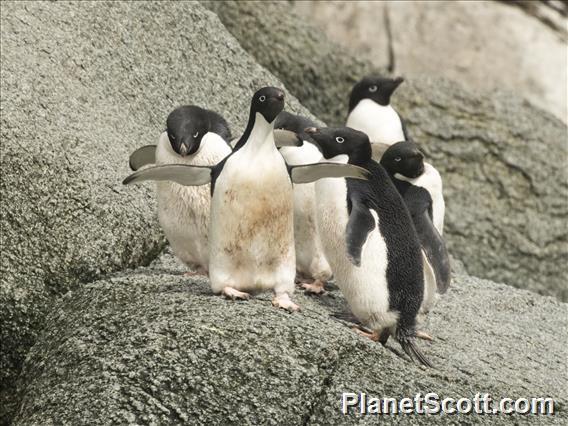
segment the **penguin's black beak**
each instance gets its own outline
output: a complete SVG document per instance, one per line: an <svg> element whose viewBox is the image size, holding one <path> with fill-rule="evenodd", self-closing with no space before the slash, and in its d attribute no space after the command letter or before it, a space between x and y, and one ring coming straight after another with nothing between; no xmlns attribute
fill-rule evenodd
<svg viewBox="0 0 568 426"><path fill-rule="evenodd" d="M319 129L315 127L310 127L305 129L304 128L304 132L309 138L309 142L313 144L319 151L323 153L322 148L322 147L318 142L315 136L319 134L320 134L320 129Z"/></svg>
<svg viewBox="0 0 568 426"><path fill-rule="evenodd" d="M285 95L284 92L280 92L276 95L276 99L280 100L278 101L283 101L285 99Z"/></svg>

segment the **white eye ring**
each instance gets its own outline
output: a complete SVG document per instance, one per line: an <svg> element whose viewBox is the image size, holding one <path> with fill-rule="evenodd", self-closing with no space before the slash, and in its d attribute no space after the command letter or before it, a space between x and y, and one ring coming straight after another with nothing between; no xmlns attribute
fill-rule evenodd
<svg viewBox="0 0 568 426"><path fill-rule="evenodd" d="M376 92L378 90L378 86L377 85L373 85L369 87L369 91L372 92Z"/></svg>
<svg viewBox="0 0 568 426"><path fill-rule="evenodd" d="M340 136L339 136L335 138L336 142L341 144L342 143L344 142L344 138Z"/></svg>
<svg viewBox="0 0 568 426"><path fill-rule="evenodd" d="M394 160L394 161L399 162L401 161L401 157L396 157Z"/></svg>
<svg viewBox="0 0 568 426"><path fill-rule="evenodd" d="M265 95L261 95L259 98L260 103L261 102L264 102L266 98L266 97Z"/></svg>
<svg viewBox="0 0 568 426"><path fill-rule="evenodd" d="M198 130L193 136L195 138L197 138L199 134Z"/></svg>

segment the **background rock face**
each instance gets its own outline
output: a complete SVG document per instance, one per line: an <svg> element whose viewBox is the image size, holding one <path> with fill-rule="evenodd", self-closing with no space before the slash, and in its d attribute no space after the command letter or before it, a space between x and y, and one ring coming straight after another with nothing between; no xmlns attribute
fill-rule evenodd
<svg viewBox="0 0 568 426"><path fill-rule="evenodd" d="M566 77L568 64L566 19L556 14L560 24L556 30L518 8L492 1L478 2L427 2L415 1L393 2L326 2L296 1L293 7L298 13L321 28L330 39L345 46L352 53L367 59L377 66L411 78L421 75L437 75L460 82L471 91L480 92L507 89L550 112L566 122L568 113L567 106L568 81Z"/></svg>
<svg viewBox="0 0 568 426"><path fill-rule="evenodd" d="M66 296L50 315L45 329L27 358L19 388L22 403L14 424L134 424L200 424L334 425L359 424L360 418L340 414L341 392L364 392L379 397L413 397L417 393L435 392L444 397L473 397L476 392L489 393L495 398L546 396L555 398L559 407L565 407L567 374L565 370L568 306L553 299L462 275L454 277L454 284L422 326L436 337L432 344L419 343L437 368L427 370L400 357L400 346L391 340L386 348L354 333L348 326L329 317L330 312L342 308L344 301L338 290L320 298L293 295L303 310L293 315L272 307L269 294L244 302L234 302L212 295L206 281L187 278L167 254L156 265L87 285L74 294ZM524 421L524 417L478 416L467 420L499 424ZM564 408L557 415L544 420L561 425L568 419ZM412 416L411 424L430 424L432 419L426 416ZM455 416L438 416L435 421L454 425ZM370 416L369 423L384 420Z"/></svg>
<svg viewBox="0 0 568 426"><path fill-rule="evenodd" d="M155 142L164 128L167 114L178 105L193 103L222 112L238 133L246 122L251 95L259 86L281 84L247 55L214 15L197 4L59 3L2 3L1 26L2 30L1 185L2 270L0 295L1 365L0 422L11 409L12 383L54 297L83 282L92 281L109 272L148 263L163 246L163 238L157 225L153 185L123 188L121 181L129 173L128 156L136 147ZM298 103L290 98L287 104L298 112Z"/></svg>
<svg viewBox="0 0 568 426"><path fill-rule="evenodd" d="M404 83L393 97L393 103L407 120L410 133L423 148L429 160L442 173L446 203L446 235L450 252L463 262L469 273L568 300L566 281L568 275L566 222L568 215L567 127L557 119L506 93L473 94L464 90L460 85L438 78L416 78ZM329 124L344 124L347 112L347 100L352 85L362 76L373 71L373 65L330 43L326 35L290 11L290 7L283 3L263 3L262 9L250 2L211 2L206 5L216 11L226 26L249 52L263 65L274 72L312 112Z"/></svg>

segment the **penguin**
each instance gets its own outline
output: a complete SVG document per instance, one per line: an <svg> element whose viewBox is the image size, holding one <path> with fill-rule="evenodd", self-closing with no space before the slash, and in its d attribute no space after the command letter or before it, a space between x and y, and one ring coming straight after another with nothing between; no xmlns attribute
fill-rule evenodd
<svg viewBox="0 0 568 426"><path fill-rule="evenodd" d="M416 322L424 292L423 269L420 244L407 208L384 168L372 159L372 151L368 136L364 133L350 128L309 128L305 130L327 161L360 166L367 170L371 175L367 181L348 179L323 179L316 182L316 193L318 205L318 227L325 253L334 273L336 283L344 295L353 314L371 333L358 329L358 333L384 344L392 334L410 358L431 367L431 362L424 356L415 343L416 338L432 339L425 333L417 330Z"/></svg>
<svg viewBox="0 0 568 426"><path fill-rule="evenodd" d="M395 186L403 198L410 213L422 247L424 264L425 292L421 312L428 312L435 300L436 293L442 294L446 292L450 284L451 278L449 255L442 235L445 206L442 191L442 181L439 172L429 163L424 162L424 156L415 142L403 141L391 145L385 152L380 162L387 172Z"/></svg>
<svg viewBox="0 0 568 426"><path fill-rule="evenodd" d="M185 105L177 108L167 116L167 129L160 136L157 146L145 146L135 152L130 159L130 166L134 171L150 163L160 164L213 165L218 163L232 152L228 142L231 137L230 129L225 119L217 113L194 105ZM183 186L174 182L157 182L158 216L159 222L176 257L191 269L186 275L207 275L209 259L208 234L210 211L210 189L205 186L199 187Z"/></svg>
<svg viewBox="0 0 568 426"><path fill-rule="evenodd" d="M293 191L294 195L294 237L295 245L297 278L303 288L307 291L314 294L323 294L325 290L325 283L332 277L332 272L325 256L317 230L315 195L315 183L310 183L294 185ZM283 111L277 117L275 123L275 129L282 129L294 132L305 142L299 147L289 146L284 146L279 150L288 165L302 165L319 162L323 156L313 144L306 142L308 136L302 131L306 128L317 125L308 118Z"/></svg>
<svg viewBox="0 0 568 426"><path fill-rule="evenodd" d="M230 155L214 166L198 166L183 164L155 165L136 171L124 180L124 185L148 180L173 181L182 185L203 185L211 182L211 211L209 227L209 274L211 287L214 293L233 299L250 299L250 293L272 290L274 294L272 305L295 312L300 308L291 299L295 286L295 265L292 188L292 183L308 183L324 177L339 177L348 176L365 180L367 171L357 166L319 163L299 166L288 166L276 147L274 137L274 121L284 107L284 91L274 87L266 87L257 91L252 98L248 123L244 132ZM301 145L302 141L295 137L288 142Z"/></svg>
<svg viewBox="0 0 568 426"><path fill-rule="evenodd" d="M400 77L394 79L375 76L367 76L358 82L352 89L349 100L349 109L346 126L366 133L371 141L374 160L379 161L382 154L393 143L409 139L406 127L402 118L390 104L390 99L393 93L404 80Z"/></svg>

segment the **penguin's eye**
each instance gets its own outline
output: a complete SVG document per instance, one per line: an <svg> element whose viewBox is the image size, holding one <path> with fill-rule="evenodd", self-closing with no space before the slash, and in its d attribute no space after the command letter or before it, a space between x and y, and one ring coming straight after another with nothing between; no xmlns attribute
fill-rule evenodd
<svg viewBox="0 0 568 426"><path fill-rule="evenodd" d="M266 98L266 97L265 95L261 95L259 98L260 103L261 102L264 102Z"/></svg>
<svg viewBox="0 0 568 426"><path fill-rule="evenodd" d="M401 161L401 157L396 157L395 156L394 161L399 162Z"/></svg>
<svg viewBox="0 0 568 426"><path fill-rule="evenodd" d="M340 136L339 136L335 138L336 142L341 144L342 143L344 142L344 138Z"/></svg>
<svg viewBox="0 0 568 426"><path fill-rule="evenodd" d="M195 138L197 138L199 134L198 130L193 136Z"/></svg>
<svg viewBox="0 0 568 426"><path fill-rule="evenodd" d="M373 85L369 87L369 91L372 92L376 92L378 90L378 86L377 85Z"/></svg>

